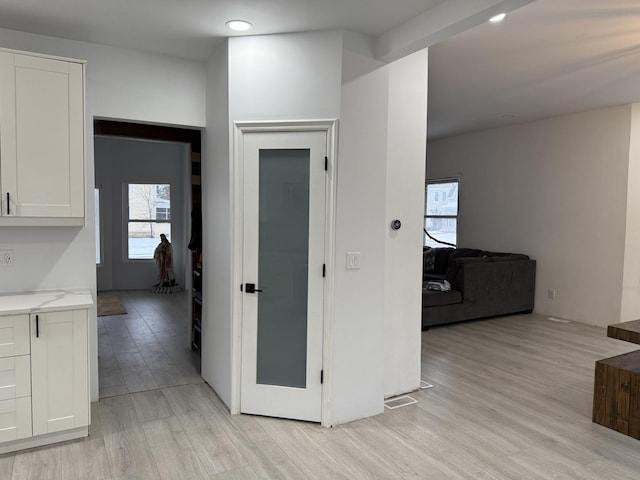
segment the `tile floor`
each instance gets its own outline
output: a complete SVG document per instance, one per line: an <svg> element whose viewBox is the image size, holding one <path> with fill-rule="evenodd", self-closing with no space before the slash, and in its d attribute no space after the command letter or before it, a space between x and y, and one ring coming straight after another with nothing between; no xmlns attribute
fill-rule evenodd
<svg viewBox="0 0 640 480"><path fill-rule="evenodd" d="M187 293L183 292L171 294L154 294L144 291L119 291L113 292L119 296L128 313L124 315L98 317L98 341L100 398L194 383L201 383L199 354L188 349Z"/></svg>

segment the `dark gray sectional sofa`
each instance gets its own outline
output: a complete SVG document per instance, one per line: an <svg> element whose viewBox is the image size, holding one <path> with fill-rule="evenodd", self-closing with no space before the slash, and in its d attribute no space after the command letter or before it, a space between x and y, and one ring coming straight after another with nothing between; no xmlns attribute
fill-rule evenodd
<svg viewBox="0 0 640 480"><path fill-rule="evenodd" d="M534 306L535 278L536 262L523 254L498 253L472 249L437 248L430 252L423 253L428 257L423 266L423 292L422 329L427 329L431 326L506 314L530 313ZM427 281L442 281L446 279L451 284L451 290L447 291L427 290Z"/></svg>

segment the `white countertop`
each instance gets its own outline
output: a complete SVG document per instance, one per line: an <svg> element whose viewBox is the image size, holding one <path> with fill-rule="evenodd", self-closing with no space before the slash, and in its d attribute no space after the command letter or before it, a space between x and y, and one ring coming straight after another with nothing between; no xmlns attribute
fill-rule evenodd
<svg viewBox="0 0 640 480"><path fill-rule="evenodd" d="M91 307L94 303L91 295L89 291L85 289L67 289L63 290L45 290L29 292L4 294L0 294L0 315L6 315L32 313L40 313L56 311L83 309Z"/></svg>

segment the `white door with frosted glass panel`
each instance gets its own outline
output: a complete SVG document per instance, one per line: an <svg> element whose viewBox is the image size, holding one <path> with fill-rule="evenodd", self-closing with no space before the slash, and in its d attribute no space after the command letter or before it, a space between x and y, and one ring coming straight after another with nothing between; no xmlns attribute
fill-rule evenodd
<svg viewBox="0 0 640 480"><path fill-rule="evenodd" d="M321 381L323 334L325 206L327 135L323 130L302 132L253 132L243 134L243 198L244 202L242 352L241 412L262 415L319 422L321 418Z"/></svg>

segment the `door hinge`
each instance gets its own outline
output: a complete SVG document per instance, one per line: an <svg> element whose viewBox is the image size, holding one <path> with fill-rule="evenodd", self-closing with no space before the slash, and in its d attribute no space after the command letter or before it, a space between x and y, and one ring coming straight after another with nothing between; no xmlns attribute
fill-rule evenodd
<svg viewBox="0 0 640 480"><path fill-rule="evenodd" d="M320 383L323 384L324 377L323 370L321 370L320 379Z"/></svg>
<svg viewBox="0 0 640 480"><path fill-rule="evenodd" d="M329 157L325 156L325 171L328 171L328 158Z"/></svg>
<svg viewBox="0 0 640 480"><path fill-rule="evenodd" d="M326 276L326 264L323 264L322 271L322 277L325 278Z"/></svg>

